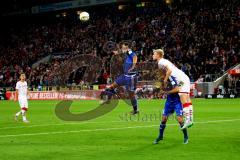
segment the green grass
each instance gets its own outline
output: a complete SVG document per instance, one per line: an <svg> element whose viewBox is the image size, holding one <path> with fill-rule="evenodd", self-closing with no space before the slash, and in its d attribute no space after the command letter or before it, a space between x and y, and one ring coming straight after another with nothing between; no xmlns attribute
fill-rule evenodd
<svg viewBox="0 0 240 160"><path fill-rule="evenodd" d="M54 113L55 105L60 101L29 101L29 107L28 118L31 122L28 125L21 122L14 122L13 115L19 110L18 103L10 101L0 101L0 160L22 160L26 159L33 160L64 160L62 159L70 160L74 159L79 160L107 160L119 160L128 159L132 160L171 159L176 160L181 159L188 160L200 160L205 159L210 160L227 159L236 160L240 159L240 99L227 99L217 100L193 99L194 109L195 123L193 127L189 129L190 143L187 145L182 144L183 138L175 120L170 120L165 131L165 139L158 145L151 144L158 134L159 118L150 120L148 116L151 114L159 114L163 108L164 100L140 100L139 103L142 117L133 119L121 119L121 117L130 111L130 107L126 105L123 101L111 112L99 118L86 122L65 122L58 119ZM90 110L97 105L98 101L74 101L71 111L75 113L79 113Z"/></svg>

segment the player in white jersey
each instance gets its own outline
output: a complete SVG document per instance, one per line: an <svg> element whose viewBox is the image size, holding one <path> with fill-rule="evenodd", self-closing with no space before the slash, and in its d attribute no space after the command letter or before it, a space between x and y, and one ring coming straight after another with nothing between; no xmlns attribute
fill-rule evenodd
<svg viewBox="0 0 240 160"><path fill-rule="evenodd" d="M167 84L169 78L170 82L172 82L178 85L172 92L178 92L183 106L183 110L185 117L185 123L183 127L180 129L184 129L193 125L193 108L190 97L190 80L188 76L182 71L179 69L172 63L168 60L163 58L164 56L164 51L160 49L158 49L153 51L153 60L157 60L159 69L160 69L166 72L166 74L164 78L163 88L165 88Z"/></svg>
<svg viewBox="0 0 240 160"><path fill-rule="evenodd" d="M25 82L26 77L24 73L23 72L20 76L20 81L17 82L16 86L15 90L16 89L15 101L19 100L18 101L21 108L21 110L20 111L16 113L15 118L15 120L18 120L18 118L20 115L21 113L23 120L23 122L27 123L29 122L26 117L26 113L28 109L28 103L27 99L28 95L28 88L26 80Z"/></svg>

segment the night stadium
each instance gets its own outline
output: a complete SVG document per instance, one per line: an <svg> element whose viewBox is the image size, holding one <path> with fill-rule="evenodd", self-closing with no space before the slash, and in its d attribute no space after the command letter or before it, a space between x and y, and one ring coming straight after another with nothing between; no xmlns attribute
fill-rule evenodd
<svg viewBox="0 0 240 160"><path fill-rule="evenodd" d="M1 2L0 19L1 19L0 44L0 159L15 160L73 160L77 159L102 160L117 160L134 159L142 160L169 159L180 160L201 159L214 160L218 159L229 160L240 159L240 45L240 0L235 0L10 0Z"/></svg>

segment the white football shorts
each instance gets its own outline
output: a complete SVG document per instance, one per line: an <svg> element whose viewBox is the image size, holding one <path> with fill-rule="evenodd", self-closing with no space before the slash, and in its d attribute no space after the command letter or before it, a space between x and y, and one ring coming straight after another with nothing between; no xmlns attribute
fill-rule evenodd
<svg viewBox="0 0 240 160"><path fill-rule="evenodd" d="M21 108L28 108L28 102L27 97L19 97L18 102L19 100L19 104Z"/></svg>
<svg viewBox="0 0 240 160"><path fill-rule="evenodd" d="M190 87L191 85L189 77L186 75L184 76L182 76L180 82L181 80L180 85L181 83L179 91L180 95L181 93L185 93L189 94L190 92Z"/></svg>

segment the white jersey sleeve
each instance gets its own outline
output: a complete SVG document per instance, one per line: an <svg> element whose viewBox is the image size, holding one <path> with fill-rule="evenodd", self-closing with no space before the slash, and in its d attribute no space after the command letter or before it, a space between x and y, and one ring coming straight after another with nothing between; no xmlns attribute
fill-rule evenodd
<svg viewBox="0 0 240 160"><path fill-rule="evenodd" d="M176 67L173 63L166 59L163 58L159 60L158 65L159 69L163 69L165 72L167 69L168 68L172 71L170 75L169 79L171 83L174 83L178 85L182 83L185 83L187 80L187 83L189 83L189 79L187 75L181 70Z"/></svg>
<svg viewBox="0 0 240 160"><path fill-rule="evenodd" d="M162 58L158 63L159 68L165 70L167 69L167 66L170 70L174 71L173 70L178 68L172 63L166 59Z"/></svg>
<svg viewBox="0 0 240 160"><path fill-rule="evenodd" d="M19 90L19 82L17 82L16 85L15 89Z"/></svg>

